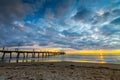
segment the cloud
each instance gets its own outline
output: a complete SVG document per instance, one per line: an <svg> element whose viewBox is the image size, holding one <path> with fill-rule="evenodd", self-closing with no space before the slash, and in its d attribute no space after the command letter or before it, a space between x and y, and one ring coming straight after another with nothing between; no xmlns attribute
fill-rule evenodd
<svg viewBox="0 0 120 80"><path fill-rule="evenodd" d="M0 19L1 17L0 22L1 24L6 23L6 24L10 24L13 22L11 21L18 20L24 18L25 14L26 16L31 10L28 6L28 5L22 3L21 0L10 0L12 1L4 0L0 0ZM26 13L27 11L28 13Z"/></svg>
<svg viewBox="0 0 120 80"><path fill-rule="evenodd" d="M79 37L80 35L76 32L72 32L65 30L61 33L64 35L68 37L75 37L75 36Z"/></svg>
<svg viewBox="0 0 120 80"><path fill-rule="evenodd" d="M116 33L120 31L119 26L118 28L113 25L105 25L100 28L102 34L106 36L108 36ZM111 29L111 27L112 27L112 28Z"/></svg>
<svg viewBox="0 0 120 80"><path fill-rule="evenodd" d="M110 0L105 1L105 0L96 1L92 0L40 0L9 0L11 1L5 0L0 0L0 33L1 31L0 38L0 46L19 46L17 45L24 46L31 46L36 45L40 46L53 47L57 47L81 49L99 49L104 48L108 49L115 48L120 48L120 43L119 45L120 39L120 31L119 26L120 20L119 11L120 13L119 6L119 0L112 1Z"/></svg>
<svg viewBox="0 0 120 80"><path fill-rule="evenodd" d="M82 22L88 21L86 20L90 17L91 11L85 8L81 7L73 17L74 20L79 21L84 21Z"/></svg>
<svg viewBox="0 0 120 80"><path fill-rule="evenodd" d="M119 15L120 11L120 8L115 8L117 9L113 9L112 12L114 15Z"/></svg>
<svg viewBox="0 0 120 80"><path fill-rule="evenodd" d="M65 15L67 12L68 14L68 12L73 5L74 5L76 1L72 0L67 1L69 0L61 0L61 2L60 0L58 4L57 4L55 13L56 17L61 17Z"/></svg>
<svg viewBox="0 0 120 80"><path fill-rule="evenodd" d="M45 13L45 17L49 19L53 19L55 16L51 9L49 8L48 8Z"/></svg>
<svg viewBox="0 0 120 80"><path fill-rule="evenodd" d="M111 23L111 24L120 25L120 17L117 18L112 20Z"/></svg>

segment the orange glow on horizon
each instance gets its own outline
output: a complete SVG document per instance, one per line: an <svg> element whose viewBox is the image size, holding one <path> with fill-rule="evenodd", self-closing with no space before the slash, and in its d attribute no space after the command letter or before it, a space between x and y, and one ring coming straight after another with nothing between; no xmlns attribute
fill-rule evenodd
<svg viewBox="0 0 120 80"><path fill-rule="evenodd" d="M67 51L65 52L69 54L72 53L83 54L81 53L85 54L98 54L96 53L101 54L101 53L104 54L120 54L120 49L116 49L114 50L75 50Z"/></svg>
<svg viewBox="0 0 120 80"><path fill-rule="evenodd" d="M63 51L67 54L71 54L75 53L76 54L102 54L100 53L105 54L120 54L120 49L110 49L112 50L108 49L109 50L105 49L100 49L96 50L92 49L88 49L78 50L70 48L65 48L55 47L57 48L53 47L50 48L46 47L37 47L33 48L33 49L37 50L46 51L55 51L55 52L59 51ZM33 46L28 47L30 46L23 46L18 48L31 48L32 50L32 47ZM12 47L8 47L8 49L10 48ZM13 47L13 49L15 48L17 47ZM4 48L0 48L1 50ZM6 46L6 48L7 48L7 47Z"/></svg>

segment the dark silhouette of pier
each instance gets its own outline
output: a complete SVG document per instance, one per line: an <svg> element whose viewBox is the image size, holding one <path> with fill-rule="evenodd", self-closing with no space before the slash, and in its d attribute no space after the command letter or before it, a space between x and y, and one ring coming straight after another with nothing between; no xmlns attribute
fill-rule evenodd
<svg viewBox="0 0 120 80"><path fill-rule="evenodd" d="M44 57L52 56L65 54L65 52L62 52L58 51L60 52L56 51L58 52L51 51L47 51L33 50L35 49L31 50L17 50L19 49L12 50L8 50L3 48L3 50L0 50L0 54L1 52L2 54L1 60L4 60L5 59L5 55L8 54L9 54L9 57L11 60L12 56L13 53L17 55L16 57L17 61L20 57L21 54L23 58L28 58L30 54L31 56L32 54L32 58L36 58L37 56L37 58Z"/></svg>

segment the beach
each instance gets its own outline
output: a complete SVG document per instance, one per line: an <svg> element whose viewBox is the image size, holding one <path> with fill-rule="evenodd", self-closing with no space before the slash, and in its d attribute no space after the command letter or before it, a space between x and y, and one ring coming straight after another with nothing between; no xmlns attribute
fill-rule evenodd
<svg viewBox="0 0 120 80"><path fill-rule="evenodd" d="M38 62L34 63L0 63L0 80L120 80L120 64L108 64L88 63L72 62Z"/></svg>

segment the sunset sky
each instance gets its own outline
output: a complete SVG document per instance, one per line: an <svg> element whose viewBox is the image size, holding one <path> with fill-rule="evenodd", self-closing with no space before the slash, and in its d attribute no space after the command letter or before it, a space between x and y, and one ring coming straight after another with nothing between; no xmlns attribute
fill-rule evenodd
<svg viewBox="0 0 120 80"><path fill-rule="evenodd" d="M60 48L81 49L120 49L120 0L0 0L0 47L7 46L34 46Z"/></svg>

